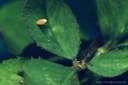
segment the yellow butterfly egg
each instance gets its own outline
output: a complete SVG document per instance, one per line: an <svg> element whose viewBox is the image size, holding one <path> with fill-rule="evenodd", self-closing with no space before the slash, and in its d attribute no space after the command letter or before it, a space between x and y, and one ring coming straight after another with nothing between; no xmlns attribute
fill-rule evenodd
<svg viewBox="0 0 128 85"><path fill-rule="evenodd" d="M39 20L38 19L36 23L38 24L36 25L45 25L47 21L47 19L40 19Z"/></svg>

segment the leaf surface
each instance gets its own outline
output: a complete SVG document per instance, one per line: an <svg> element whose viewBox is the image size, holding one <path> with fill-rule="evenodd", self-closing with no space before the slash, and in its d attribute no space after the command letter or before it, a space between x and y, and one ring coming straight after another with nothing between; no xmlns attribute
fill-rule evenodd
<svg viewBox="0 0 128 85"><path fill-rule="evenodd" d="M107 53L101 54L100 56L96 56L88 63L87 67L92 71L100 75L107 77L112 77L117 76L123 73L128 70L128 50L124 49L126 50L114 50Z"/></svg>
<svg viewBox="0 0 128 85"><path fill-rule="evenodd" d="M21 70L21 66L23 65L24 61L24 59L19 58L17 59L12 59L4 61L0 64L0 85L20 85L20 81L24 80L23 79L22 77L18 75L18 72L22 71Z"/></svg>
<svg viewBox="0 0 128 85"><path fill-rule="evenodd" d="M102 34L106 37L109 37L111 39L117 39L121 37L126 35L128 32L128 10L127 12L128 6L128 0L120 1L122 0L96 0L97 6L98 15L99 17L99 21L101 29Z"/></svg>
<svg viewBox="0 0 128 85"><path fill-rule="evenodd" d="M77 77L75 73L76 71L71 68L67 67L57 64L44 60L38 59L32 59L25 63L23 67L24 75L24 79L26 84L29 85L79 85L79 83L77 79Z"/></svg>
<svg viewBox="0 0 128 85"><path fill-rule="evenodd" d="M28 0L26 4L25 5L23 13L24 15L25 20L29 28L29 31L31 35L37 44L39 46L53 53L66 58L71 59L75 58L77 54L79 49L80 41L79 27L75 18L75 17L72 12L69 8L63 1L63 0L43 0L37 0L39 1L33 0ZM47 19L47 21L45 24L45 25L38 26L36 22L40 19Z"/></svg>

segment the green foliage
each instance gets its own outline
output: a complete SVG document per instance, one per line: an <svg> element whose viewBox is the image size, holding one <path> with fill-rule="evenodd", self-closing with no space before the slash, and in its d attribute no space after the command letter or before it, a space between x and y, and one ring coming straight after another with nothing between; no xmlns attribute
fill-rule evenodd
<svg viewBox="0 0 128 85"><path fill-rule="evenodd" d="M22 14L22 10L24 2L24 0L19 0L9 3L3 7L0 11L0 31L4 37L5 40L7 44L8 48L10 52L17 55L17 54L21 54L21 53L26 46L31 43L32 43L32 40L28 34L28 32L26 28L26 26L21 15Z"/></svg>
<svg viewBox="0 0 128 85"><path fill-rule="evenodd" d="M20 85L20 81L24 80L23 79L22 77L18 75L18 73L21 69L22 64L24 63L24 59L19 58L17 59L12 59L5 61L0 64L0 85Z"/></svg>
<svg viewBox="0 0 128 85"><path fill-rule="evenodd" d="M112 49L125 49L123 48L127 49L128 44L128 40L127 40L123 42L122 42L117 45L112 47Z"/></svg>
<svg viewBox="0 0 128 85"><path fill-rule="evenodd" d="M97 5L97 9L99 18L99 22L101 27L102 34L105 36L110 38L111 39L116 39L121 38L121 37L126 35L128 32L128 10L127 12L128 6L128 0L120 1L122 0L96 0Z"/></svg>
<svg viewBox="0 0 128 85"><path fill-rule="evenodd" d="M114 50L109 52L99 55L101 56L95 56L88 64L88 68L92 71L100 75L107 77L113 77L121 74L128 70L128 62L127 64L128 58L128 50Z"/></svg>
<svg viewBox="0 0 128 85"><path fill-rule="evenodd" d="M33 38L37 44L39 46L53 53L66 58L71 59L75 58L78 52L80 43L80 39L79 28L75 18L72 13L68 6L62 1L64 0L51 0L53 1L47 0L41 0L35 1L37 0L28 0L24 8L24 12L23 10L25 20L29 28L29 31ZM48 20L48 21L45 26L46 27L40 26L39 27L36 23L38 19L43 19L43 18Z"/></svg>
<svg viewBox="0 0 128 85"><path fill-rule="evenodd" d="M75 16L72 11L63 0L26 0L24 7L23 6L24 0L13 0L13 2L8 4L0 10L0 31L4 37L5 40L10 51L17 56L17 54L26 55L22 57L26 57L27 53L26 54L22 53L26 46L34 41L41 49L46 49L42 51L43 57L40 57L38 59L30 58L31 55L26 58L17 58L13 59L5 60L0 64L0 85L86 85L84 84L91 85L100 85L95 82L103 78L100 76L107 77L113 77L118 76L122 74L128 70L128 48L127 50L128 42L127 38L128 28L128 11L127 13L128 5L128 1L126 0L122 1L118 0L96 0L97 9L99 20L102 37L99 40L99 37L94 40L93 39L91 45L89 40L92 39L91 33L80 32L79 29L80 29ZM48 21L42 25L37 24L37 21L41 19L45 19ZM80 47L80 41L81 37L82 33L86 33L83 35L89 35L84 37L86 38L85 41L81 41L82 43ZM21 16L21 9L23 8L23 12L23 16ZM35 54L38 50L33 49ZM31 52L31 48L26 51ZM47 58L43 56L50 55ZM27 25L28 29L24 26ZM29 35L34 39L32 40ZM81 69L83 71L77 71ZM50 54L50 52L54 54ZM39 56L35 56L36 58ZM87 30L89 29L84 29Z"/></svg>
<svg viewBox="0 0 128 85"><path fill-rule="evenodd" d="M24 79L26 84L29 85L79 85L79 83L77 79L77 76L75 74L76 71L71 68L56 64L45 60L39 59L32 59L28 61L24 64L23 68L24 74ZM73 82L75 81L76 83Z"/></svg>

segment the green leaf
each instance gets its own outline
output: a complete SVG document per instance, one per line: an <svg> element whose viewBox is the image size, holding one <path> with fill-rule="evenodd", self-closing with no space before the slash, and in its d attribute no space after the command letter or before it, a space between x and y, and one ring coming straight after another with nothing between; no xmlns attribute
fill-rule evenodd
<svg viewBox="0 0 128 85"><path fill-rule="evenodd" d="M24 4L24 0L18 0L14 1L5 5L5 7L4 5L0 11L0 31L3 35L7 44L8 48L11 53L16 54L16 55L21 54L21 53L26 46L33 42L33 41L30 37L29 32L28 34L27 28L25 24L21 15L22 13L22 9Z"/></svg>
<svg viewBox="0 0 128 85"><path fill-rule="evenodd" d="M123 73L128 70L128 50L114 50L112 51L111 51L107 53L101 54L100 56L96 56L87 64L89 65L87 65L90 70L100 75L107 77L112 77L117 76Z"/></svg>
<svg viewBox="0 0 128 85"><path fill-rule="evenodd" d="M128 40L124 40L126 41L123 41L111 47L110 50L116 50L114 49L118 50L127 49L128 45Z"/></svg>
<svg viewBox="0 0 128 85"><path fill-rule="evenodd" d="M22 64L23 66L24 60L24 59L19 58L17 59L12 59L4 61L0 64L0 85L20 85L20 81L24 80L23 79L22 77L18 75L18 73L21 69Z"/></svg>
<svg viewBox="0 0 128 85"><path fill-rule="evenodd" d="M24 75L24 80L26 84L27 85L79 85L79 83L77 79L77 76L75 74L76 71L71 68L67 67L57 64L44 60L38 59L32 59L25 63L23 67ZM75 80L75 84L74 82Z"/></svg>
<svg viewBox="0 0 128 85"><path fill-rule="evenodd" d="M117 39L121 37L126 35L128 32L128 10L127 12L128 6L128 0L120 1L122 0L96 0L98 13L100 26L101 26L101 31L103 35L112 39Z"/></svg>
<svg viewBox="0 0 128 85"><path fill-rule="evenodd" d="M33 38L37 44L39 46L53 53L66 58L71 59L75 58L78 52L80 43L80 36L78 28L79 28L76 20L74 16L69 8L63 1L63 0L43 0L37 0L39 1L33 0L28 0L26 4L23 12L24 16L24 17L29 28L29 31ZM39 26L36 24L37 20L42 19L44 19L43 18L48 20L47 23L43 26Z"/></svg>

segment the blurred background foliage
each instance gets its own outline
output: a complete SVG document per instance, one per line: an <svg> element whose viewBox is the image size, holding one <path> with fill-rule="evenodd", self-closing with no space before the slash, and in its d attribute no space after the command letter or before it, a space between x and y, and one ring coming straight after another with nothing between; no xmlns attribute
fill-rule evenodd
<svg viewBox="0 0 128 85"><path fill-rule="evenodd" d="M0 16L1 14L0 19L0 21L1 33L3 37L5 42L6 42L7 47L10 52L11 53L17 55L21 54L23 50L28 44L32 43L33 40L30 37L28 32L26 28L27 28L26 25L23 20L22 15L22 9L24 5L24 0L20 0L18 1L19 0L8 3L4 6L3 7L2 9L1 7Z"/></svg>
<svg viewBox="0 0 128 85"><path fill-rule="evenodd" d="M32 56L36 57L38 56L42 56L46 57L53 54L41 49L38 47L36 45L33 41L28 32L26 28L27 28L26 25L23 20L22 15L22 9L24 5L24 1L26 0L0 0L0 61L2 61L2 60L14 57L17 55L21 55L26 57L30 57ZM89 43L99 35L100 35L100 32L98 22L98 18L96 9L95 4L95 0L65 0L65 2L69 5L77 19L80 26L81 34L83 42L81 45L81 47L86 46L84 47L88 47ZM99 80L106 81L127 81L127 79L126 77L128 76L127 72L122 75L112 78L105 78L92 73L87 70L86 71L82 71L78 73L80 81L81 81L81 85L86 85L84 84L91 85L101 85L101 83L97 83L95 82ZM68 66L69 63L65 62L60 62ZM104 84L102 85L108 85L108 83Z"/></svg>

